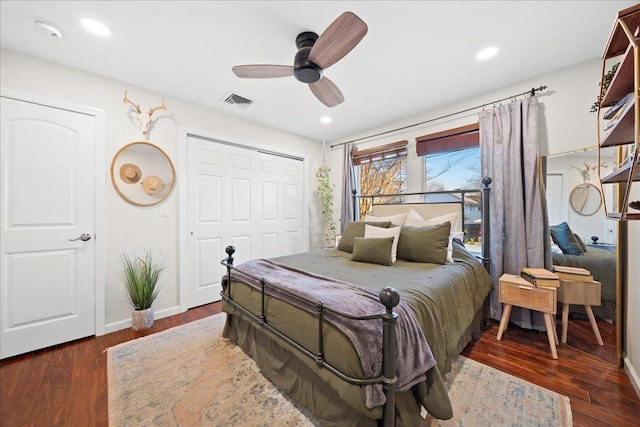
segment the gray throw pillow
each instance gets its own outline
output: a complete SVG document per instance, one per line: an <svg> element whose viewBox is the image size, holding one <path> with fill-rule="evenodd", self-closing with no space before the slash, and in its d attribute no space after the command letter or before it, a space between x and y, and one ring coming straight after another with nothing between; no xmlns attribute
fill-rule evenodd
<svg viewBox="0 0 640 427"><path fill-rule="evenodd" d="M447 260L447 250L448 246L451 224L449 221L438 225L417 227L409 226L402 226L397 249L397 258L409 261L425 263L445 264Z"/></svg>
<svg viewBox="0 0 640 427"><path fill-rule="evenodd" d="M379 264L388 266L393 265L392 254L392 249L394 237L371 238L355 237L354 239L352 260L362 262Z"/></svg>
<svg viewBox="0 0 640 427"><path fill-rule="evenodd" d="M346 226L338 243L337 249L343 251L351 253L353 252L353 245L355 237L364 237L365 229L365 225L370 225L385 228L389 228L391 221L381 222L363 222L349 221Z"/></svg>

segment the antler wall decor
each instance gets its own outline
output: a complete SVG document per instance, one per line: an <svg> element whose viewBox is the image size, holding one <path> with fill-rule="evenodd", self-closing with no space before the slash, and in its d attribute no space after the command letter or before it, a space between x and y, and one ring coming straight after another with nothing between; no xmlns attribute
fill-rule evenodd
<svg viewBox="0 0 640 427"><path fill-rule="evenodd" d="M151 117L155 111L162 109L163 110L167 110L165 103L164 98L162 98L162 105L156 107L150 108L148 113L144 113L141 109L139 104L136 104L127 97L127 90L125 90L123 101L124 104L129 104L133 107L137 114L137 118L139 123L142 134L146 136L148 133L149 127L151 123Z"/></svg>
<svg viewBox="0 0 640 427"><path fill-rule="evenodd" d="M579 170L582 176L584 182L586 182L590 180L590 179L596 171L598 167L598 165L597 164L592 166L587 163L587 161L584 161L584 169L581 169L575 166L572 166L567 169L575 169ZM601 164L600 162L600 167L607 168L608 168L608 166L606 162L602 162Z"/></svg>

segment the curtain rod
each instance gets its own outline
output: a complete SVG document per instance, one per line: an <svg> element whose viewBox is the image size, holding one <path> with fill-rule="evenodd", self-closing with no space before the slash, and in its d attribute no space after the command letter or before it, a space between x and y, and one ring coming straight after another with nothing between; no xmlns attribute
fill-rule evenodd
<svg viewBox="0 0 640 427"><path fill-rule="evenodd" d="M530 96L534 96L536 92L545 90L548 86L544 85L518 94L490 102L474 107L448 114L432 119L391 130L379 133L336 144L329 146L332 148L374 137L380 136L397 131L406 129L453 116L462 113L470 111L503 101L512 99L520 96L529 94Z"/></svg>

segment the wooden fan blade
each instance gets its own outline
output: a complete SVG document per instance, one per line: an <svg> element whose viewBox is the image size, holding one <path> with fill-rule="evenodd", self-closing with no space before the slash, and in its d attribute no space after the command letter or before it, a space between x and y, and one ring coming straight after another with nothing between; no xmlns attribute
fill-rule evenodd
<svg viewBox="0 0 640 427"><path fill-rule="evenodd" d="M332 81L325 77L314 83L310 83L309 86L314 95L325 105L330 108L338 105L345 101L343 95L339 89Z"/></svg>
<svg viewBox="0 0 640 427"><path fill-rule="evenodd" d="M232 67L232 70L237 77L244 78L276 78L293 76L294 72L294 67L292 66L277 65L259 64L253 65L241 65Z"/></svg>
<svg viewBox="0 0 640 427"><path fill-rule="evenodd" d="M361 19L351 12L344 12L331 24L315 42L309 54L309 60L324 69L329 67L341 59L357 45L367 33L368 27Z"/></svg>

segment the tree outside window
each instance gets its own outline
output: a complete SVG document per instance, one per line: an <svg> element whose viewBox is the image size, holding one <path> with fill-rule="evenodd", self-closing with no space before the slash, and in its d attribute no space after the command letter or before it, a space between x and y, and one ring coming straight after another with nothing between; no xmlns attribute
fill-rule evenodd
<svg viewBox="0 0 640 427"><path fill-rule="evenodd" d="M406 173L407 167L406 156L389 159L376 160L361 164L359 165L360 185L360 195L367 195L399 194L406 191ZM359 203L360 215L360 220L364 220L364 215L370 212L372 199L371 198L362 198ZM377 197L372 200L376 204L390 203L392 198Z"/></svg>

